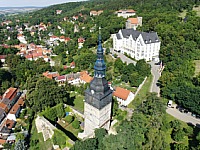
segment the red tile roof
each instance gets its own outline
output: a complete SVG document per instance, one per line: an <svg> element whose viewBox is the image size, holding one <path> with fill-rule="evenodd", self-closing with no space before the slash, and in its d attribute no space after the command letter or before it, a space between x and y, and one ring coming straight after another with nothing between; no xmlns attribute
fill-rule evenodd
<svg viewBox="0 0 200 150"><path fill-rule="evenodd" d="M43 55L43 53L41 52L37 52L39 53L33 53L33 57L35 58L44 56Z"/></svg>
<svg viewBox="0 0 200 150"><path fill-rule="evenodd" d="M6 122L6 127L8 127L8 129L12 129L15 123L15 122L16 121L7 119Z"/></svg>
<svg viewBox="0 0 200 150"><path fill-rule="evenodd" d="M138 18L128 18L127 22L128 21L132 22L130 23L133 24L138 24Z"/></svg>
<svg viewBox="0 0 200 150"><path fill-rule="evenodd" d="M94 78L89 75L85 73L86 74L81 75L80 78L82 80L86 82L86 83L90 83L92 80Z"/></svg>
<svg viewBox="0 0 200 150"><path fill-rule="evenodd" d="M75 62L74 61L70 63L70 67L75 66Z"/></svg>
<svg viewBox="0 0 200 150"><path fill-rule="evenodd" d="M11 88L7 89L3 96L5 98L7 98L11 100L16 96L17 92L17 88L9 87Z"/></svg>
<svg viewBox="0 0 200 150"><path fill-rule="evenodd" d="M52 73L48 71L46 72L44 72L43 75L48 78L51 79L55 78L55 77L59 76L59 73L55 72L52 72Z"/></svg>
<svg viewBox="0 0 200 150"><path fill-rule="evenodd" d="M33 55L31 54L27 54L29 55L25 55L25 57L26 59L33 58Z"/></svg>
<svg viewBox="0 0 200 150"><path fill-rule="evenodd" d="M57 80L65 80L66 78L66 76L64 75L60 76L59 77L58 75Z"/></svg>
<svg viewBox="0 0 200 150"><path fill-rule="evenodd" d="M136 11L132 9L127 9L129 10L120 10L117 12L122 13L120 12L132 13L136 12Z"/></svg>
<svg viewBox="0 0 200 150"><path fill-rule="evenodd" d="M7 107L7 105L2 102L0 104L0 109L1 107L4 111Z"/></svg>
<svg viewBox="0 0 200 150"><path fill-rule="evenodd" d="M78 43L82 43L86 41L85 40L84 38L78 38Z"/></svg>
<svg viewBox="0 0 200 150"><path fill-rule="evenodd" d="M6 144L6 140L2 139L0 139L0 143L2 146L5 142Z"/></svg>
<svg viewBox="0 0 200 150"><path fill-rule="evenodd" d="M120 87L116 87L116 89L114 93L113 92L113 96L119 97L120 98L124 100L126 100L127 99L129 94L130 94L131 91L124 89Z"/></svg>
<svg viewBox="0 0 200 150"><path fill-rule="evenodd" d="M5 59L7 56L8 55L0 55L0 59Z"/></svg>
<svg viewBox="0 0 200 150"><path fill-rule="evenodd" d="M24 98L20 98L17 102L18 105L23 106L24 106L25 101Z"/></svg>
<svg viewBox="0 0 200 150"><path fill-rule="evenodd" d="M16 103L11 109L9 113L12 114L16 114L19 109L20 109L20 105L19 105Z"/></svg>

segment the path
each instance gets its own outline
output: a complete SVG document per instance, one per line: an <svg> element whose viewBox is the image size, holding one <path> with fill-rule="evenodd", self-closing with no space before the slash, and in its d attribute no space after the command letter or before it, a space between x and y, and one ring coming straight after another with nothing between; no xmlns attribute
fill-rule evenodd
<svg viewBox="0 0 200 150"><path fill-rule="evenodd" d="M159 95L157 96L160 97L160 87L158 85L158 81L161 75L159 71L158 71L160 67L160 65L158 65L154 62L153 61L148 63L151 65L151 72L153 76L153 80L151 85L150 92L155 92Z"/></svg>

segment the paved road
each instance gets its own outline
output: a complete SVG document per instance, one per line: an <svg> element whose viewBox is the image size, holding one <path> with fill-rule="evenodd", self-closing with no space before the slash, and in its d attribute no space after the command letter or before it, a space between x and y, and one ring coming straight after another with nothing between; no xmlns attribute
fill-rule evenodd
<svg viewBox="0 0 200 150"><path fill-rule="evenodd" d="M153 76L153 80L150 90L150 92L154 92L158 93L158 96L160 96L160 89L158 85L157 85L159 77L160 77L160 74L158 70L160 66L155 64L155 62L149 62L149 63L151 66L151 72ZM111 48L110 49L110 50L112 54L116 54L120 57L123 62L127 62L128 64L131 63L136 64L136 62L128 58L124 55L120 53L116 52Z"/></svg>
<svg viewBox="0 0 200 150"><path fill-rule="evenodd" d="M174 108L167 108L166 111L167 113L173 116L178 119L187 123L190 123L200 128L200 119L194 118L196 117L191 116L191 113L186 114L188 113L181 113L178 109Z"/></svg>
<svg viewBox="0 0 200 150"><path fill-rule="evenodd" d="M151 72L153 76L153 79L152 84L150 90L150 92L154 92L158 93L159 98L160 96L160 89L158 85L158 80L161 75L159 71L158 71L160 67L160 65L156 65L155 62L151 62L149 63L151 66Z"/></svg>
<svg viewBox="0 0 200 150"><path fill-rule="evenodd" d="M114 51L113 48L110 48L110 50L112 54L116 54L121 58L122 62L126 62L127 64L132 63L135 65L136 63L136 61L134 61L127 57L121 53L117 52Z"/></svg>

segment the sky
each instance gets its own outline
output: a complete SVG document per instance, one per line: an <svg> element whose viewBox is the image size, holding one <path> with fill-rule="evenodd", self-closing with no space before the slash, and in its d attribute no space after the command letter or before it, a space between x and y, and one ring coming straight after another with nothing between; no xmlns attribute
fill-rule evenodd
<svg viewBox="0 0 200 150"><path fill-rule="evenodd" d="M56 4L71 2L86 1L84 0L0 0L0 7L19 7L30 6L34 6L41 7L48 6Z"/></svg>

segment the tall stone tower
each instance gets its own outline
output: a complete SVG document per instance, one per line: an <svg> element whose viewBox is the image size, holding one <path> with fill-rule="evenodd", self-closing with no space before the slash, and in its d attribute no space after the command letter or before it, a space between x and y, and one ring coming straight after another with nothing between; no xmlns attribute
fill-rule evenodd
<svg viewBox="0 0 200 150"><path fill-rule="evenodd" d="M106 66L103 57L103 50L101 42L101 37L99 34L97 53L97 59L95 63L94 70L95 70L94 75L94 77L90 84L89 88L85 91L84 113L85 118L84 127L84 132L80 134L79 135L80 138L85 138L94 136L94 130L97 128L104 128L109 131L111 116L112 95L112 90L109 88L107 80L105 78L105 74Z"/></svg>

